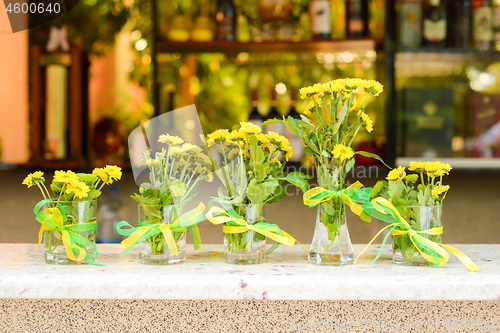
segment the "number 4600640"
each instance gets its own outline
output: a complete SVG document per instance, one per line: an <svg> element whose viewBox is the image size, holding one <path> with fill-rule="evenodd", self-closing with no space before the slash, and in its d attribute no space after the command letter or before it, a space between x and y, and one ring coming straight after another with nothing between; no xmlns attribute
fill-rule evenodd
<svg viewBox="0 0 500 333"><path fill-rule="evenodd" d="M59 13L61 9L59 2L54 4L50 3L46 5L43 3L29 3L31 4L25 3L10 3L5 10L9 13L28 13L28 12L32 14L37 13L42 13L46 12L50 13L54 12L55 13Z"/></svg>

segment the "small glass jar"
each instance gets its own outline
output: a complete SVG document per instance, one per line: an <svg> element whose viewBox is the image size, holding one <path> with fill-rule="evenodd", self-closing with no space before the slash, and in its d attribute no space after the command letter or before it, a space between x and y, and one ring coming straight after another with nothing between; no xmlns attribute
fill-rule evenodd
<svg viewBox="0 0 500 333"><path fill-rule="evenodd" d="M266 237L251 230L249 230L242 233L224 233L224 238L225 256L226 262L233 264L258 264L266 261ZM256 223L265 221L263 211L263 204L258 205L237 205L233 207L237 213L251 225Z"/></svg>
<svg viewBox="0 0 500 333"><path fill-rule="evenodd" d="M442 225L442 205L436 205L432 206L407 206L402 208L399 212L405 220L409 223L411 228L415 231L421 231L443 226ZM395 264L410 266L422 266L429 265L428 261L424 258L422 256L412 242L408 234L402 235L393 235L393 260ZM423 237L437 243L442 243L442 234L435 235L419 234Z"/></svg>
<svg viewBox="0 0 500 333"><path fill-rule="evenodd" d="M64 224L65 226L85 223L96 222L97 200L92 200L90 201L59 201L60 206L55 202L46 203L41 210L44 211L48 208L58 208L63 207L66 220ZM86 260L72 260L67 256L62 239L62 235L60 230L55 229L53 230L45 230L44 233L45 259L47 264L64 264L68 265L75 264L86 264ZM95 226L92 231L82 231L78 232L74 231L67 231L69 232L76 233L85 238L90 242L95 244L96 235ZM85 249L87 253L96 254L93 249L86 247ZM78 256L75 252L75 257L78 258Z"/></svg>
<svg viewBox="0 0 500 333"><path fill-rule="evenodd" d="M177 254L173 254L169 248L164 236L161 232L148 238L144 241L139 243L139 259L142 264L153 265L165 265L181 263L186 260L186 232L170 231L177 246ZM139 226L146 226L149 224L166 223L171 224L182 214L176 210L174 205L139 205Z"/></svg>

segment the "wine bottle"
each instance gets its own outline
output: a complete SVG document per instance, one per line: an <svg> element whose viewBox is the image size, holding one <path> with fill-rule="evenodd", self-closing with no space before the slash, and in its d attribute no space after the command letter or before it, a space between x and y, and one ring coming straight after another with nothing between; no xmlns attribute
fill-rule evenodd
<svg viewBox="0 0 500 333"><path fill-rule="evenodd" d="M493 18L494 42L494 46L495 50L500 50L500 0L494 0L493 3Z"/></svg>
<svg viewBox="0 0 500 333"><path fill-rule="evenodd" d="M492 16L492 12L493 13L490 0L472 0L472 28L473 48L477 49L486 50L491 48L493 35Z"/></svg>
<svg viewBox="0 0 500 333"><path fill-rule="evenodd" d="M367 0L346 0L346 21L347 37L352 38L357 38L366 37L368 32L368 5Z"/></svg>
<svg viewBox="0 0 500 333"><path fill-rule="evenodd" d="M299 171L304 152L303 151L303 145L301 139L287 127L285 125L285 136L288 140L293 150L293 155L287 163L288 167L295 169L291 171ZM296 95L295 90L291 89L291 102L289 111L288 116L297 119L301 118L295 107Z"/></svg>
<svg viewBox="0 0 500 333"><path fill-rule="evenodd" d="M319 40L324 40L330 38L331 30L331 9L329 0L312 0L310 3L311 29L313 34L313 38Z"/></svg>
<svg viewBox="0 0 500 333"><path fill-rule="evenodd" d="M218 40L233 41L235 40L236 13L236 10L232 0L219 0L218 4L218 8L216 18L218 25L217 38Z"/></svg>
<svg viewBox="0 0 500 333"><path fill-rule="evenodd" d="M421 45L422 35L421 27L422 23L422 7L421 0L402 0L400 5L399 20L400 31L399 38L399 43L401 48L417 48Z"/></svg>
<svg viewBox="0 0 500 333"><path fill-rule="evenodd" d="M423 21L423 39L422 43L424 47L434 47L443 48L446 46L447 28L447 13L444 0L428 0L424 2L423 11L424 18Z"/></svg>
<svg viewBox="0 0 500 333"><path fill-rule="evenodd" d="M273 89L271 92L271 105L270 110L267 116L267 120L274 119L282 119L281 115L279 113L277 108L276 95L276 91ZM270 131L278 133L280 135L284 135L284 124L280 122L273 124L265 125L265 131L266 133Z"/></svg>
<svg viewBox="0 0 500 333"><path fill-rule="evenodd" d="M455 48L464 49L469 48L470 42L470 25L471 7L470 0L455 0L453 4L453 18L454 24L453 35L453 45Z"/></svg>
<svg viewBox="0 0 500 333"><path fill-rule="evenodd" d="M264 119L258 110L258 95L256 90L255 89L252 93L252 108L248 118L249 122L259 126L262 127L262 126Z"/></svg>

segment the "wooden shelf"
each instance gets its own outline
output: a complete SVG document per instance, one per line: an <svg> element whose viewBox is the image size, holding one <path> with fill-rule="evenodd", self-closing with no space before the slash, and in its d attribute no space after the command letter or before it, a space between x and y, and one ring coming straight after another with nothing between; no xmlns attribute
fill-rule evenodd
<svg viewBox="0 0 500 333"><path fill-rule="evenodd" d="M178 53L201 53L205 52L212 53L238 53L242 52L255 53L271 53L275 52L284 53L288 52L299 53L303 53L308 52L312 53L321 52L364 52L374 50L382 43L382 39L348 39L344 40L307 41L295 42L250 42L246 43L238 42L214 41L208 42L196 42L190 41L186 42L158 41L157 48L157 52Z"/></svg>

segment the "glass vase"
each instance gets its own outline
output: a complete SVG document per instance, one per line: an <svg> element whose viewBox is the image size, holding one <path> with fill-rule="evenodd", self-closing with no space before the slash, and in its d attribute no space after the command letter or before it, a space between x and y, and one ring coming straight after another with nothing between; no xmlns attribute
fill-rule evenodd
<svg viewBox="0 0 500 333"><path fill-rule="evenodd" d="M354 263L354 253L347 226L346 219L346 210L344 202L340 199L335 197L327 201L320 203L318 207L315 230L308 257L311 262L320 265L329 265L336 266L350 264ZM331 165L326 165L316 161L316 168L318 175L318 185L321 187L331 191L339 191L344 188L345 180L345 164L338 159L334 159Z"/></svg>
<svg viewBox="0 0 500 333"><path fill-rule="evenodd" d="M233 264L258 264L266 261L266 237L251 230L241 233L232 233L230 234L224 233L224 238L225 256L226 262ZM232 208L250 225L260 222L265 221L263 211L263 204L259 205L238 205Z"/></svg>
<svg viewBox="0 0 500 333"><path fill-rule="evenodd" d="M401 208L399 212L402 216L410 225L413 230L417 231L421 231L442 226L442 205L435 205L433 206L408 206ZM409 235L405 234L406 235L393 235L393 260L395 264L410 266L422 266L429 265L428 261L421 255L413 244ZM419 234L422 236L436 243L442 243L442 234L436 235Z"/></svg>
<svg viewBox="0 0 500 333"><path fill-rule="evenodd" d="M67 256L62 239L61 232L56 229L54 230L45 230L44 233L45 259L47 264L61 264L65 265L78 264L86 264L85 260L72 260ZM91 201L59 201L58 203L63 207L66 220L64 225L72 225L92 222L96 220L97 203L96 199ZM70 231L78 234L95 244L96 235L96 231L75 232ZM42 211L48 208L57 208L61 210L55 202L51 202L46 204L42 207ZM88 253L96 254L94 250L88 247L84 249ZM75 252L76 259L78 256Z"/></svg>
<svg viewBox="0 0 500 333"><path fill-rule="evenodd" d="M139 243L139 259L142 264L153 265L164 265L182 263L186 258L186 232L170 231L177 246L177 254L172 253L168 246L164 236L161 232L148 238L144 241ZM166 223L171 224L180 216L180 212L176 209L174 205L139 205L139 220L140 226L146 226L149 224Z"/></svg>

